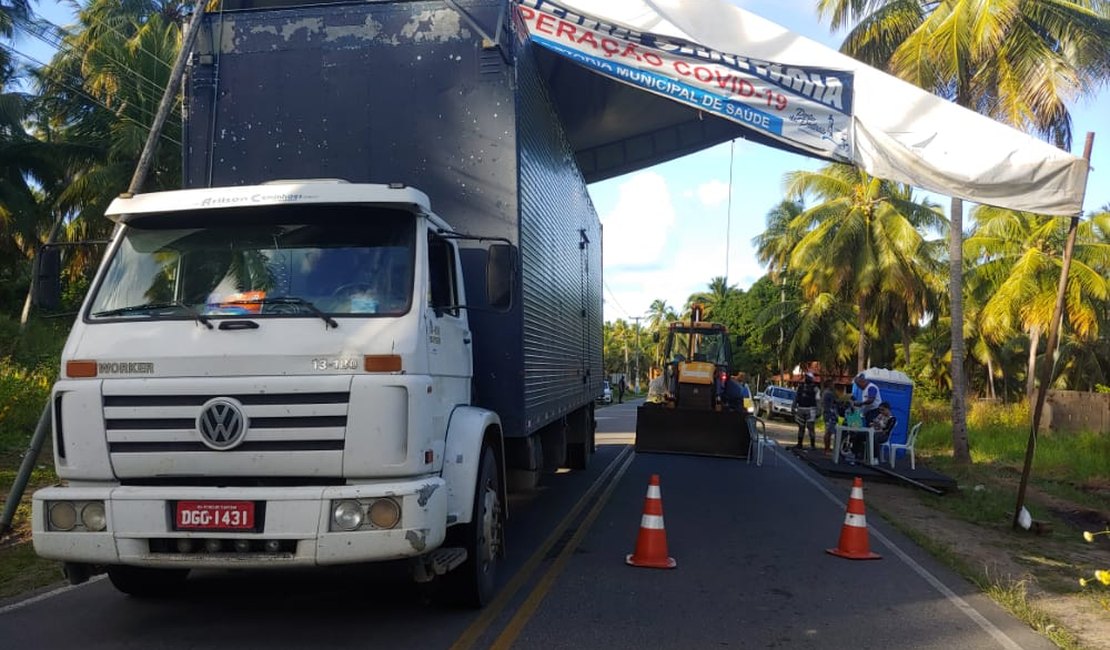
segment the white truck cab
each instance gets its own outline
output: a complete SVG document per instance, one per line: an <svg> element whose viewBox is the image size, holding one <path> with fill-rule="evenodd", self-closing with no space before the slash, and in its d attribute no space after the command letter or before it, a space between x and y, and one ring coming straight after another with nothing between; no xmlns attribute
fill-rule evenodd
<svg viewBox="0 0 1110 650"><path fill-rule="evenodd" d="M106 212L118 227L64 349L60 377L52 392L55 465L64 484L34 494L33 541L39 555L64 561L72 581L82 579L92 566L105 566L116 587L136 595L164 592L186 576L188 569L339 564L410 558L421 581L443 573L458 599L479 605L491 596L505 510L502 436L497 413L470 406L473 362L457 235L431 209L428 197L412 187L323 181L291 181L252 186L174 191L118 198Z"/></svg>

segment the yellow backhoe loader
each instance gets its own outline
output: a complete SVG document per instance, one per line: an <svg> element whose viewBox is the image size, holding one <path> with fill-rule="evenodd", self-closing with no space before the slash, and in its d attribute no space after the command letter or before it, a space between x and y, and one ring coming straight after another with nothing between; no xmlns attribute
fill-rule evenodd
<svg viewBox="0 0 1110 650"><path fill-rule="evenodd" d="M726 400L726 391L731 373L731 350L727 330L723 325L701 320L702 309L695 305L690 321L681 321L670 324L664 351L665 364L663 378L666 388L663 401L641 405L637 411L636 452L678 453L739 458L747 457L750 435L747 417L742 401Z"/></svg>

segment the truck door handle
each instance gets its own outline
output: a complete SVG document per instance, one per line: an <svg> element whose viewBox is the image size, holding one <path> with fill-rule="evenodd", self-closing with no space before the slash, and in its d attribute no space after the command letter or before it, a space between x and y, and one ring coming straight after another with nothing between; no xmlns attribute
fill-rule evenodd
<svg viewBox="0 0 1110 650"><path fill-rule="evenodd" d="M259 324L250 320L228 320L220 323L218 329L223 330L234 330L255 329L259 329Z"/></svg>

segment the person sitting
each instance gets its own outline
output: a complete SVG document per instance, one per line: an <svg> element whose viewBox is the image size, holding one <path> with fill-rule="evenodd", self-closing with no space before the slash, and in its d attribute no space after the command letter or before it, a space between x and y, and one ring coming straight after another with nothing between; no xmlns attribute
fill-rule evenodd
<svg viewBox="0 0 1110 650"><path fill-rule="evenodd" d="M667 395L666 384L663 374L658 368L652 368L651 373L652 378L649 384L646 402L652 404L660 404L665 403Z"/></svg>
<svg viewBox="0 0 1110 650"><path fill-rule="evenodd" d="M729 377L725 382L723 389L722 400L726 407L734 411L746 414L745 398L750 397L745 385L733 377Z"/></svg>
<svg viewBox="0 0 1110 650"><path fill-rule="evenodd" d="M897 421L891 410L890 402L881 402L877 410L877 414L869 425L874 430L873 441L872 458L878 458L880 446L889 440ZM857 458L861 458L866 446L866 434L856 432L853 436L853 452Z"/></svg>

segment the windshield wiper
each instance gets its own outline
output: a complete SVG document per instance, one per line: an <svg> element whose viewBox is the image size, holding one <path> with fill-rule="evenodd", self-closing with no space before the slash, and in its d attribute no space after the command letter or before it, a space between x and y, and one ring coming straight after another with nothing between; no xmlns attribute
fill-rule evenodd
<svg viewBox="0 0 1110 650"><path fill-rule="evenodd" d="M112 309L93 313L92 317L105 317L118 316L135 313L154 311L174 307L182 309L192 315L196 321L210 330L214 328L209 319L194 308L180 301L165 301L161 302L155 302Z"/></svg>
<svg viewBox="0 0 1110 650"><path fill-rule="evenodd" d="M265 305L282 304L295 305L303 307L308 311L324 320L327 326L331 328L338 328L338 322L329 315L318 308L311 302L303 298L292 296L279 296L256 299L227 301L221 304L238 305L250 304Z"/></svg>

